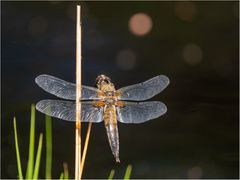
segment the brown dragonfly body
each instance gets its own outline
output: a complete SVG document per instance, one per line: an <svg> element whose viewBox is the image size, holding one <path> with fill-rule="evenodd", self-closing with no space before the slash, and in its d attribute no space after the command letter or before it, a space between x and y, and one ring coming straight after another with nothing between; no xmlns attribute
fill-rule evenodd
<svg viewBox="0 0 240 180"><path fill-rule="evenodd" d="M118 97L120 96L120 93L116 91L114 86L113 84L107 76L101 75L96 79L97 83L96 81L97 86L100 91L98 95L101 100L96 102L96 106L101 107L103 107L103 118L108 137L109 143L113 154L116 160L116 162L120 162L119 155L119 139L117 123L117 113L116 106L119 107L123 107L124 105L123 101L118 101Z"/></svg>
<svg viewBox="0 0 240 180"><path fill-rule="evenodd" d="M127 124L130 123L136 124L146 122L152 119L155 119L166 113L167 109L164 103L157 101L151 101L141 102L149 99L156 95L166 88L169 83L169 79L163 75L159 75L141 83L136 84L124 87L117 90L115 88L109 77L101 75L96 78L96 84L97 88L82 85L81 102L81 122L89 122L98 123L104 121L110 146L113 154L117 162L120 162L119 155L119 136L117 123L119 122ZM36 104L36 109L45 114L68 121L75 122L76 120L76 85L53 76L43 74L38 76L35 80L40 87L51 94L67 100L42 100ZM71 100L73 101L66 101Z"/></svg>

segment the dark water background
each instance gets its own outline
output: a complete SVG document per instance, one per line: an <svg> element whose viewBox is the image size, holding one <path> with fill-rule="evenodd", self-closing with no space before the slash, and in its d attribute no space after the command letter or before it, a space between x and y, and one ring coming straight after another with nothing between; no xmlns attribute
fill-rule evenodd
<svg viewBox="0 0 240 180"><path fill-rule="evenodd" d="M168 111L164 116L144 124L134 125L119 124L121 164L116 164L110 150L103 124L94 124L91 136L84 174L83 178L107 178L112 168L116 169L116 177L121 178L127 165L132 163L133 167L132 178L238 178L239 160L239 52L239 16L238 2L193 2L187 3L173 2L88 2L83 4L83 83L87 85L93 85L97 75L105 74L111 77L117 88L143 81L160 74L164 74L168 76L171 82L168 88L152 99L163 101L168 107ZM1 162L1 178L17 178L17 172L12 123L13 116L17 116L20 149L22 157L24 173L26 165L28 153L30 105L42 99L48 98L57 99L39 88L34 82L35 77L40 74L50 74L71 82L75 82L75 2L1 2L2 27L1 32ZM70 171L70 177L74 177L74 124L55 119L53 119L53 177L58 178L64 161L68 163ZM152 20L152 30L144 36L136 36L129 29L129 18L139 11L148 14ZM44 132L44 115L37 111L37 139L40 132ZM41 165L41 175L43 179L45 163L43 157ZM83 125L83 133L85 134L87 125Z"/></svg>

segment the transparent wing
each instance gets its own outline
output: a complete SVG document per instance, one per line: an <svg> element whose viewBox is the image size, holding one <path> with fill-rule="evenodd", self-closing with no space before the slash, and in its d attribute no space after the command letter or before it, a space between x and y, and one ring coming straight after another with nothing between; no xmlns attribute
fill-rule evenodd
<svg viewBox="0 0 240 180"><path fill-rule="evenodd" d="M50 116L58 118L69 121L76 121L76 117L75 112L76 108L75 103L70 101L54 100L42 100L36 104L36 109L41 112ZM81 122L101 122L103 119L103 109L101 108L95 107L92 102L88 101L90 102L81 102Z"/></svg>
<svg viewBox="0 0 240 180"><path fill-rule="evenodd" d="M122 108L117 108L118 117L118 121L122 122L123 123L136 123L134 124L141 123L146 122L146 121L157 118L167 112L167 108L164 103L163 103L159 101L151 101L149 102L123 102L127 105Z"/></svg>
<svg viewBox="0 0 240 180"><path fill-rule="evenodd" d="M122 88L117 91L119 91L121 95L119 98L121 100L128 100L139 101L143 101L149 99L159 93L166 88L170 81L169 81L168 77L167 77L163 75L158 75L160 76L157 76L144 82Z"/></svg>
<svg viewBox="0 0 240 180"><path fill-rule="evenodd" d="M72 100L75 100L76 98L76 87L74 83L71 83L60 79L50 75L46 75L44 74L37 77L36 76L35 82L43 89L49 93L61 98ZM99 99L98 96L98 92L100 91L96 88L82 85L82 91L81 98L82 100L86 100Z"/></svg>

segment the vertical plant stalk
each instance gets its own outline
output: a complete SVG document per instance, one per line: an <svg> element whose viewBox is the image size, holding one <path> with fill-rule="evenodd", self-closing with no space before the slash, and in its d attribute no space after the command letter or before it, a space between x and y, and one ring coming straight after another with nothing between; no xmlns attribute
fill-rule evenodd
<svg viewBox="0 0 240 180"><path fill-rule="evenodd" d="M51 179L52 163L52 124L51 117L47 115L45 116L46 134L46 163L45 178L47 179Z"/></svg>
<svg viewBox="0 0 240 180"><path fill-rule="evenodd" d="M14 133L15 141L16 155L17 161L18 173L19 179L23 179L21 164L20 154L19 150L18 141L17 130L16 123L16 119L15 116L13 121L14 125Z"/></svg>
<svg viewBox="0 0 240 180"><path fill-rule="evenodd" d="M81 173L81 101L80 103L81 97L81 10L80 5L77 5L77 9L76 28L76 130L75 149L75 180L80 180L81 178L80 171Z"/></svg>
<svg viewBox="0 0 240 180"><path fill-rule="evenodd" d="M39 138L39 142L37 151L36 160L35 164L34 171L32 179L38 179L39 170L40 166L41 156L42 149L43 139L43 134L41 133Z"/></svg>
<svg viewBox="0 0 240 180"><path fill-rule="evenodd" d="M128 165L124 176L124 180L129 180L131 175L132 169L132 165Z"/></svg>
<svg viewBox="0 0 240 180"><path fill-rule="evenodd" d="M27 168L26 179L31 179L33 176L34 160L34 147L35 139L34 141L35 137L35 107L32 103L31 108L31 117L30 130L29 151L28 163Z"/></svg>
<svg viewBox="0 0 240 180"><path fill-rule="evenodd" d="M108 178L108 180L112 180L114 176L115 172L115 171L116 170L112 169Z"/></svg>
<svg viewBox="0 0 240 180"><path fill-rule="evenodd" d="M82 154L81 168L80 175L82 178L82 174L85 162L86 155L88 147L89 140L91 131L92 123L93 122L89 122L87 133L84 145L83 156Z"/></svg>
<svg viewBox="0 0 240 180"><path fill-rule="evenodd" d="M62 180L64 177L63 171L60 175L59 179Z"/></svg>
<svg viewBox="0 0 240 180"><path fill-rule="evenodd" d="M63 163L64 173L64 179L69 179L69 176L68 167L67 163Z"/></svg>

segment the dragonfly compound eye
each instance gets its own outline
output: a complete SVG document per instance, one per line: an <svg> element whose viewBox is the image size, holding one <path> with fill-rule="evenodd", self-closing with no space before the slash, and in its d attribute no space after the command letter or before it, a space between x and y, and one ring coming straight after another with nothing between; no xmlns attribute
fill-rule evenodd
<svg viewBox="0 0 240 180"><path fill-rule="evenodd" d="M96 84L101 84L103 82L107 83L111 83L111 80L108 76L104 75L99 75L96 79Z"/></svg>

